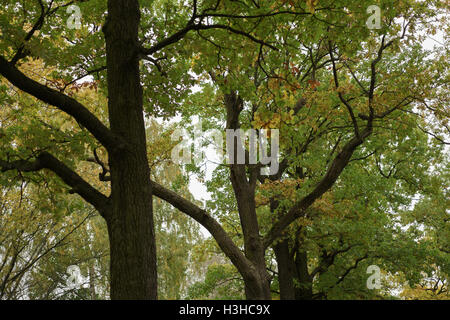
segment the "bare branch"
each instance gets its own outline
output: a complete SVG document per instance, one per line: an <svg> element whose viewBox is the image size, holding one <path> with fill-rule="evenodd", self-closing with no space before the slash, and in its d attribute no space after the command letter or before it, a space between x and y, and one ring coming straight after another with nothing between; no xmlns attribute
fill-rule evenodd
<svg viewBox="0 0 450 320"><path fill-rule="evenodd" d="M172 44L177 42L183 38L189 31L194 30L222 29L246 37L252 41L268 47L274 50L278 51L278 49L272 45L267 43L262 40L258 39L250 34L241 30L236 29L231 27L227 25L216 24L210 25L198 24L194 24L193 21L189 21L185 28L177 32L171 36L157 43L150 48L146 48L142 47L140 49L141 54L146 55L151 55Z"/></svg>

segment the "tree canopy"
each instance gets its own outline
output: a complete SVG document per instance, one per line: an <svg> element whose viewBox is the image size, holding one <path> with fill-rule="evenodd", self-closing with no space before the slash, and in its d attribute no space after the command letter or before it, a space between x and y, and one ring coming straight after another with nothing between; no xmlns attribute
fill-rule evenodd
<svg viewBox="0 0 450 320"><path fill-rule="evenodd" d="M448 5L442 1L221 0L194 0L190 1L144 0L45 0L21 1L5 0L0 15L0 299L448 299L449 253L449 72ZM263 173L270 166L261 154L252 161L253 144L248 140L243 141L244 163L237 160L240 138L225 139L228 131L255 130L261 148L264 134L270 139L266 150L277 163L276 172ZM195 159L183 164L174 159L181 128L192 139L184 141ZM68 266L78 266L85 281L76 288L67 286ZM233 149L233 157L215 162L214 154L229 154ZM193 186L194 180L205 187L206 193ZM239 143L230 150L224 141Z"/></svg>

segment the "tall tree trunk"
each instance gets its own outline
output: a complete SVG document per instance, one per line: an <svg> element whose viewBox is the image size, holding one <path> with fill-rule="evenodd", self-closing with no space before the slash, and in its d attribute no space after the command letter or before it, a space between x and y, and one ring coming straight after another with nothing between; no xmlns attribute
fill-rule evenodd
<svg viewBox="0 0 450 320"><path fill-rule="evenodd" d="M251 262L254 268L249 276L242 273L245 285L245 291L247 299L271 299L270 284L270 277L266 270L265 253L265 248L259 233L259 227L256 212L255 196L256 178L256 173L259 168L251 168L250 178L247 178L246 165L237 163L237 151L240 144L237 137L234 137L234 158L230 170L230 178L238 206L240 221L243 232L245 257ZM242 110L243 100L234 92L225 95L225 105L227 109L227 129L239 130L239 115Z"/></svg>
<svg viewBox="0 0 450 320"><path fill-rule="evenodd" d="M93 300L97 300L97 297L95 287L95 270L93 265L91 264L90 263L88 271L89 283L90 299Z"/></svg>
<svg viewBox="0 0 450 320"><path fill-rule="evenodd" d="M307 259L307 255L306 251L301 251L300 247L297 247L295 254L296 277L298 285L295 289L295 300L312 300L312 278L308 272Z"/></svg>
<svg viewBox="0 0 450 320"><path fill-rule="evenodd" d="M108 154L111 174L111 187L112 211L107 222L110 242L111 299L157 299L156 252L152 205L152 192L147 155L143 107L142 88L140 82L138 46L138 33L140 17L139 4L137 0L109 0L108 5L108 17L103 30L106 38L108 82L108 102L110 126L112 132L123 137L127 144L124 152Z"/></svg>
<svg viewBox="0 0 450 320"><path fill-rule="evenodd" d="M278 278L280 289L280 299L285 300L313 300L312 285L312 278L308 271L307 261L307 253L297 246L290 250L288 240L283 240L275 245L274 248L278 269Z"/></svg>
<svg viewBox="0 0 450 320"><path fill-rule="evenodd" d="M283 240L278 243L273 247L276 258L278 269L278 276L280 295L280 300L296 300L296 291L294 285L294 280L296 273L294 262L291 256L289 248L289 240Z"/></svg>

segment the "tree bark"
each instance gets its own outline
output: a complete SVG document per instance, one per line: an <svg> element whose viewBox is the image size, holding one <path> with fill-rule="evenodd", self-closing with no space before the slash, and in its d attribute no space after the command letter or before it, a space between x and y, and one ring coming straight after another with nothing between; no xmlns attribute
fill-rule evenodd
<svg viewBox="0 0 450 320"><path fill-rule="evenodd" d="M97 300L97 298L95 286L95 270L93 265L91 264L89 267L88 271L89 283L90 299L93 300Z"/></svg>
<svg viewBox="0 0 450 320"><path fill-rule="evenodd" d="M140 83L138 30L140 18L139 4L137 0L109 0L108 5L108 16L103 30L106 41L108 86L108 103L110 126L112 132L124 138L128 147L122 152L109 152L109 161L111 176L111 213L107 221L110 243L111 299L157 299L156 251L152 204L152 191L147 154L143 107L142 88Z"/></svg>

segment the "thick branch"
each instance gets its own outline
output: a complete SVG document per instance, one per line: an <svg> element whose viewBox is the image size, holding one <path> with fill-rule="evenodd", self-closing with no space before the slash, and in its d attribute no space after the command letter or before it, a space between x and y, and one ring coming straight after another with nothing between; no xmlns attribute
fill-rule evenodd
<svg viewBox="0 0 450 320"><path fill-rule="evenodd" d="M41 84L36 81L29 78L0 55L0 74L2 75L15 86L27 93L46 103L54 106L70 115L81 125L91 132L96 139L106 147L109 152L119 151L126 147L126 143L122 138L115 135L93 114L89 110L76 100L58 91Z"/></svg>

